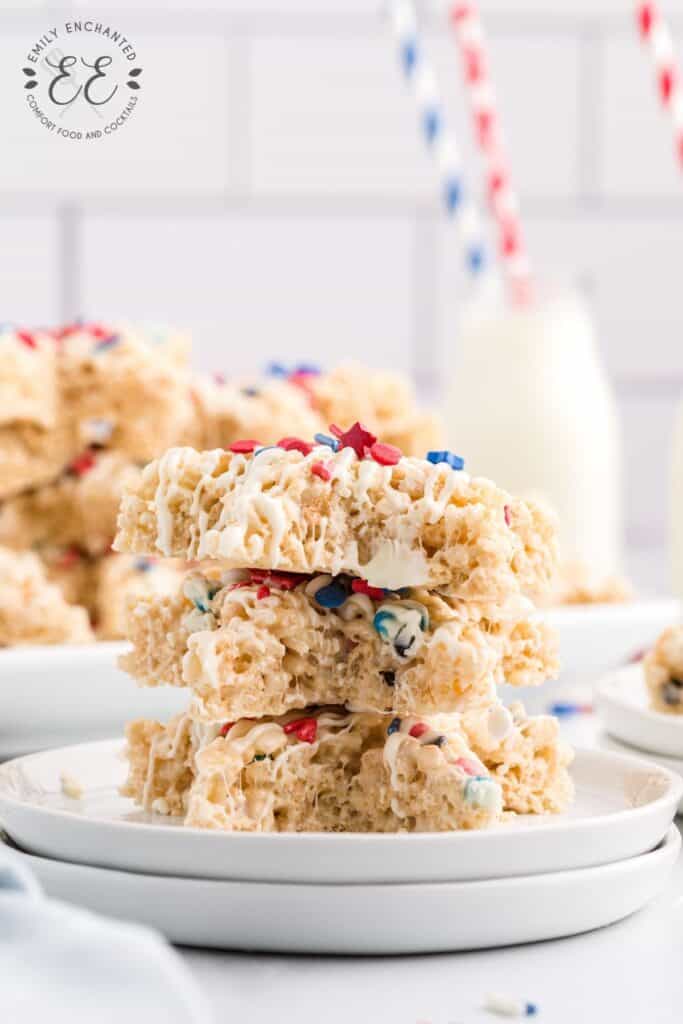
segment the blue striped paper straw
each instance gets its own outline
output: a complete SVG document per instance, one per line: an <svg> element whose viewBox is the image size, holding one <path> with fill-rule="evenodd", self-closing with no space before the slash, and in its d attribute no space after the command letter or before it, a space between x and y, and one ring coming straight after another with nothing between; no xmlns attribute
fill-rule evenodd
<svg viewBox="0 0 683 1024"><path fill-rule="evenodd" d="M411 0L394 0L391 5L390 14L398 49L401 68L415 99L418 110L420 131L430 152L436 160L441 184L441 197L447 215L456 220L463 243L465 264L468 271L477 277L487 266L488 261L479 211L465 185L461 159L455 136L447 127L443 102L434 70L425 56L418 29L415 8Z"/></svg>

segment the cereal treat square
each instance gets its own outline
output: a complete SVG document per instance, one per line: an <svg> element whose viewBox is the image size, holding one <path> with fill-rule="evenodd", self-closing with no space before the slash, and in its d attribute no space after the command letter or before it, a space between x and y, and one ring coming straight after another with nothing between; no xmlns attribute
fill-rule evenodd
<svg viewBox="0 0 683 1024"><path fill-rule="evenodd" d="M7 325L0 325L0 426L11 424L28 424L45 429L54 427L57 421L56 346L55 339L44 331L31 331Z"/></svg>
<svg viewBox="0 0 683 1024"><path fill-rule="evenodd" d="M4 500L28 488L38 487L54 480L62 471L65 465L74 457L76 449L73 434L67 423L61 419L56 427L49 429L30 423L19 423L0 425L0 500Z"/></svg>
<svg viewBox="0 0 683 1024"><path fill-rule="evenodd" d="M676 625L666 628L658 639L653 649L644 657L643 664L645 681L652 708L657 711L677 715L683 714L683 625Z"/></svg>
<svg viewBox="0 0 683 1024"><path fill-rule="evenodd" d="M220 379L195 378L192 390L197 409L196 420L200 428L196 445L204 449L226 448L239 439L246 437L257 439L263 444L270 444L290 435L312 436L322 428L322 421L312 408L309 395L301 389L277 379L222 383Z"/></svg>
<svg viewBox="0 0 683 1024"><path fill-rule="evenodd" d="M462 715L461 724L465 737L492 777L501 784L505 810L523 814L557 813L566 810L573 797L573 784L568 769L573 757L573 749L560 737L558 720L550 715L528 716L520 702L509 707L513 728L492 726L491 715L497 715L498 711L487 709L470 709Z"/></svg>
<svg viewBox="0 0 683 1024"><path fill-rule="evenodd" d="M72 460L56 480L40 488L28 491L5 502L0 509L0 543L18 549L51 545L77 548L90 555L99 555L109 550L115 533L117 512L124 489L137 483L141 470L122 453L86 450Z"/></svg>
<svg viewBox="0 0 683 1024"><path fill-rule="evenodd" d="M343 576L315 575L310 577L259 570L223 574L206 563L204 571L189 573L180 592L162 600L154 593L141 598L129 609L128 634L134 649L122 657L120 665L143 685L191 686L194 695L193 714L204 721L283 713L312 704L344 704L353 710L421 714L455 710L492 699L497 684L538 685L557 671L557 645L553 631L529 616L531 605L521 598L507 609L483 608L418 588L396 592L373 588L364 581Z"/></svg>
<svg viewBox="0 0 683 1024"><path fill-rule="evenodd" d="M117 555L112 553L96 561L95 597L93 614L98 640L116 640L125 638L125 624L128 604L143 607L147 602L153 610L170 594L177 592L182 580L184 569L179 563L164 561L144 556Z"/></svg>
<svg viewBox="0 0 683 1024"><path fill-rule="evenodd" d="M240 831L350 831L357 832L436 831L486 828L501 818L501 791L468 745L454 722L446 732L418 719L353 713L329 706L257 721L246 719L202 729L183 715L166 727L144 721L133 722L127 729L130 774L122 791L147 810L184 815L187 826Z"/></svg>
<svg viewBox="0 0 683 1024"><path fill-rule="evenodd" d="M47 545L35 549L35 553L40 557L48 580L59 587L68 604L85 606L92 620L95 612L98 568L98 559L89 557L76 546L63 547L56 545Z"/></svg>
<svg viewBox="0 0 683 1024"><path fill-rule="evenodd" d="M486 479L472 478L462 470L462 460L448 452L429 452L427 460L405 457L357 425L315 445L292 437L265 449L248 442L234 444L231 451L197 452L189 448L172 449L146 467L138 484L123 495L115 545L116 550L193 559L220 559L227 568L279 569L285 572L347 574L367 580L373 586L397 590L405 586L448 587L454 597L503 603L513 594L531 594L547 585L556 565L555 523L534 503L514 499Z"/></svg>
<svg viewBox="0 0 683 1024"><path fill-rule="evenodd" d="M48 581L39 558L31 553L17 553L0 547L0 647L16 645L69 643L87 643L94 639L85 609L67 604L59 587Z"/></svg>
<svg viewBox="0 0 683 1024"><path fill-rule="evenodd" d="M580 560L569 560L561 563L543 603L551 606L568 604L577 605L609 603L607 604L624 603L634 600L634 589L629 580L618 574L614 574L606 576L598 574L588 565Z"/></svg>
<svg viewBox="0 0 683 1024"><path fill-rule="evenodd" d="M123 452L133 461L146 461L179 440L194 415L194 407L190 396L187 363L189 342L183 335L171 333L146 334L125 325L76 324L60 329L59 385L63 403L72 421L79 448L100 445Z"/></svg>
<svg viewBox="0 0 683 1024"><path fill-rule="evenodd" d="M330 372L310 376L308 385L316 408L325 423L352 423L359 420L382 441L397 446L407 455L421 456L429 449L443 447L444 433L443 426L437 416L419 411L413 387L407 376L394 371L375 370L353 363L341 364Z"/></svg>

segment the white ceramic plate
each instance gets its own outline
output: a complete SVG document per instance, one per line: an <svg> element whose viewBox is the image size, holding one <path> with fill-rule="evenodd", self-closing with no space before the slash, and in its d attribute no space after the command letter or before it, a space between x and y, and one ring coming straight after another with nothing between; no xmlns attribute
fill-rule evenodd
<svg viewBox="0 0 683 1024"><path fill-rule="evenodd" d="M47 857L116 869L205 878L306 883L347 883L460 881L573 869L620 860L652 849L666 833L683 792L682 779L641 759L595 751L579 752L572 770L578 794L569 815L518 818L487 831L385 835L371 834L265 834L231 833L185 828L177 820L141 812L116 792L126 773L119 741L108 741L40 753L0 766L0 821L12 840L25 850ZM65 771L83 785L84 798L76 800L61 794L60 772Z"/></svg>
<svg viewBox="0 0 683 1024"><path fill-rule="evenodd" d="M164 721L187 705L187 693L171 687L142 688L117 668L117 658L128 646L124 643L101 643L81 646L52 646L20 647L0 650L0 760L36 750L110 736L121 732L126 722L137 717L159 717Z"/></svg>
<svg viewBox="0 0 683 1024"><path fill-rule="evenodd" d="M642 751L619 741L605 732L600 732L595 739L595 747L599 749L614 752L642 756ZM683 759L679 759L648 753L646 757L654 763L679 776L683 779ZM677 814L683 814L683 795L677 809Z"/></svg>
<svg viewBox="0 0 683 1024"><path fill-rule="evenodd" d="M483 948L565 937L613 923L641 908L663 890L682 845L678 830L672 826L656 850L626 860L587 869L502 879L436 884L324 885L202 880L107 870L20 854L50 897L80 904L94 911L156 927L174 943L194 946L316 954L406 954Z"/></svg>
<svg viewBox="0 0 683 1024"><path fill-rule="evenodd" d="M650 708L641 665L637 664L625 668L601 680L596 690L596 710L604 728L617 739L643 751L675 758L683 758L683 715L676 715L655 711Z"/></svg>

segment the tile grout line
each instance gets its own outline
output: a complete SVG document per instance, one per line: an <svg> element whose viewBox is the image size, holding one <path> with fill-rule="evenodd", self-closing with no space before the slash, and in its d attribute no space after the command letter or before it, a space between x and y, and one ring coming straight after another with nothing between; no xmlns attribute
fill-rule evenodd
<svg viewBox="0 0 683 1024"><path fill-rule="evenodd" d="M82 283L80 277L81 268L80 251L80 236L81 212L77 206L72 204L64 204L58 210L58 294L59 318L63 323L81 314Z"/></svg>

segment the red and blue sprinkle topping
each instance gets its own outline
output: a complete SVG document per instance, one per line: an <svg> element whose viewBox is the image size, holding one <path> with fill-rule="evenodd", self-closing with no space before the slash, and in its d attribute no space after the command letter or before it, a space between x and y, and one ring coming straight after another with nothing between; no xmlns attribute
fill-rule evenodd
<svg viewBox="0 0 683 1024"><path fill-rule="evenodd" d="M445 463L450 466L453 470L459 471L464 469L465 462L463 458L447 450L429 450L426 455L426 460L435 465Z"/></svg>

